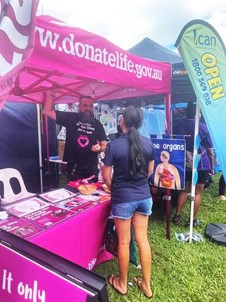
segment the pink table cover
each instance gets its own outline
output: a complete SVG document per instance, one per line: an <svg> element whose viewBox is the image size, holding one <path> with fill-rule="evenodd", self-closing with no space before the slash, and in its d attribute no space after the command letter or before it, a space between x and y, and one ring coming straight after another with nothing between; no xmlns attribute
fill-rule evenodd
<svg viewBox="0 0 226 302"><path fill-rule="evenodd" d="M113 258L113 256L105 250L104 241L104 236L106 225L110 212L110 200L96 205L95 206L58 224L48 229L44 232L38 234L28 239L29 241L79 265L87 269L91 270L99 264Z"/></svg>

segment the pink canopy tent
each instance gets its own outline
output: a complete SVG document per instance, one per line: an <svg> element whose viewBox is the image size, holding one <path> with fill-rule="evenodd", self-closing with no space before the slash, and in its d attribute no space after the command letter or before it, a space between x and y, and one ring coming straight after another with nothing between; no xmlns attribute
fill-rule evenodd
<svg viewBox="0 0 226 302"><path fill-rule="evenodd" d="M127 52L116 46L107 40L99 36L81 29L74 27L62 21L46 15L39 15L36 19L35 48L31 56L26 62L26 64L20 72L16 80L15 86L12 90L7 101L18 102L29 102L38 104L38 106L45 102L45 92L56 84L58 87L55 103L69 103L76 102L81 95L91 95L95 101L114 100L151 95L164 95L166 102L166 119L167 123L166 128L169 132L170 126L170 103L171 81L171 64L148 60ZM39 157L40 167L42 167L42 158ZM42 183L41 168L40 169L40 178ZM41 157L41 145L39 151ZM41 141L39 131L39 141Z"/></svg>
<svg viewBox="0 0 226 302"><path fill-rule="evenodd" d="M168 63L162 63L145 59L129 53L116 46L107 40L94 34L72 26L51 16L41 15L36 17L35 50L18 76L15 87L9 100L12 101L18 101L18 96L23 96L23 101L39 103L43 102L42 93L56 83L61 87L56 102L66 102L60 98L64 95L73 96L75 102L80 95L90 95L96 100L102 100L117 99L154 94L170 95L171 85L171 65Z"/></svg>

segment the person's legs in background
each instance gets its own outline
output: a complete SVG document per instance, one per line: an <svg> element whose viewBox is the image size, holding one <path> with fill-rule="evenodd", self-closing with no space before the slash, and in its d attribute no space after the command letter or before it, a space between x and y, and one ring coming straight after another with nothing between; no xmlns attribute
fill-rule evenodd
<svg viewBox="0 0 226 302"><path fill-rule="evenodd" d="M202 195L207 176L208 176L208 171L198 171L198 178L197 183L195 187L195 193L194 208L193 225L194 227L199 226L199 222L196 218L196 216L199 210L201 203L202 199ZM190 171L186 173L185 191L180 191L178 196L177 203L177 207L175 216L173 220L174 224L178 224L177 225L181 224L182 218L181 219L182 210L186 202L189 192L191 192L191 184L192 172ZM190 220L188 220L186 224L186 226L190 226Z"/></svg>
<svg viewBox="0 0 226 302"><path fill-rule="evenodd" d="M135 213L132 219L132 222L134 230L135 238L138 246L140 258L142 274L142 278L135 278L135 280L134 280L139 287L142 291L148 298L152 297L152 291L150 286L151 274L151 250L150 245L148 239L148 220L149 216L140 214L139 212L135 212Z"/></svg>
<svg viewBox="0 0 226 302"><path fill-rule="evenodd" d="M197 183L195 190L195 195L194 210L194 219L195 219L200 207L202 199L202 195L204 188L204 184Z"/></svg>
<svg viewBox="0 0 226 302"><path fill-rule="evenodd" d="M195 193L194 208L193 225L195 227L199 226L200 224L199 220L195 218L197 217L196 216L199 210L202 200L202 195L204 188L204 183L197 183L196 187L195 188ZM190 220L188 220L187 225L188 227L190 224Z"/></svg>
<svg viewBox="0 0 226 302"><path fill-rule="evenodd" d="M176 212L175 216L174 217L173 222L178 225L181 224L182 220L182 210L187 200L188 196L189 193L191 188L191 185L190 181L186 181L185 184L185 190L179 191L177 199Z"/></svg>
<svg viewBox="0 0 226 302"><path fill-rule="evenodd" d="M226 185L223 174L222 174L219 180L219 195L220 199L226 201L226 197L223 195L225 195L225 191Z"/></svg>
<svg viewBox="0 0 226 302"><path fill-rule="evenodd" d="M209 171L203 170L199 171L198 172L198 176L197 183L195 187L195 193L194 210L194 216L193 225L194 227L199 226L200 223L196 218L198 212L202 201L202 196L206 181L209 175ZM190 224L190 221L188 221L187 226L191 225Z"/></svg>
<svg viewBox="0 0 226 302"><path fill-rule="evenodd" d="M204 188L204 183L197 183L195 187L195 191L194 208L193 223L193 227L198 227L200 225L200 221L196 218L196 216L199 210L202 200L202 195ZM185 226L189 227L190 225L190 218L189 218Z"/></svg>

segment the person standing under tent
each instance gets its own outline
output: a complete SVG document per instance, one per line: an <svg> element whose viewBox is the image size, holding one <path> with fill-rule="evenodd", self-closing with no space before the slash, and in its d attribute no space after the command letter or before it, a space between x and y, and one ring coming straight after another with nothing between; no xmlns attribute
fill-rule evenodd
<svg viewBox="0 0 226 302"><path fill-rule="evenodd" d="M223 173L220 177L219 182L219 196L221 200L226 201L225 191L226 187L225 179L224 178Z"/></svg>
<svg viewBox="0 0 226 302"><path fill-rule="evenodd" d="M118 241L118 248L117 246L118 255L119 275L109 275L107 279L109 284L115 289L118 294L125 295L127 292L127 282L129 262L129 250L131 235L131 224L132 224L136 241L138 246L141 264L142 276L134 279L135 283L147 298L152 298L152 291L150 287L151 269L151 251L147 235L148 219L152 212L152 201L148 179L153 172L154 164L154 148L151 139L144 137L139 134L138 129L142 123L142 110L133 106L128 106L123 113L119 123L123 133L117 138L110 142L108 144L105 154L103 170L103 177L107 186L111 191L111 209L115 224Z"/></svg>
<svg viewBox="0 0 226 302"><path fill-rule="evenodd" d="M44 107L43 114L56 121L56 123L65 127L66 129L66 140L63 161L67 162L67 177L68 181L91 177L94 176L93 181L97 181L98 177L98 153L105 151L107 143L107 138L102 124L98 120L94 118L93 111L93 99L89 96L81 96L79 100L78 113L74 112L65 112L52 109L54 93L50 91L47 94L47 99Z"/></svg>
<svg viewBox="0 0 226 302"><path fill-rule="evenodd" d="M214 159L213 146L211 138L208 130L205 124L199 121L199 129L200 145L197 151L199 157L199 161L197 169L198 174L198 178L197 183L195 187L194 216L193 225L195 227L199 225L199 221L195 218L198 212L201 204L202 198L202 194L204 189L205 183L209 173L214 174ZM194 135L195 123L196 105L191 102L188 105L186 109L186 119L184 119L179 123L177 128L175 131L176 134L181 134L185 135L186 145L186 154L190 154L191 161L192 163L193 157ZM185 190L179 191L177 202L176 213L173 222L178 225L182 223L182 210L186 202L188 195L191 191L192 175L192 167L189 163L189 156L186 156L186 165L185 186ZM186 222L186 226L190 226L190 221Z"/></svg>

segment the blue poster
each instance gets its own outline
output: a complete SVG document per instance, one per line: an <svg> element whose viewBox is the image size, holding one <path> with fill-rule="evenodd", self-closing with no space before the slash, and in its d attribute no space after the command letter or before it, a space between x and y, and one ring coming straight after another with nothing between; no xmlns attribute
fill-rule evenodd
<svg viewBox="0 0 226 302"><path fill-rule="evenodd" d="M186 145L185 140L181 139L167 139L163 138L159 139L155 138L151 138L155 148L155 160L154 171L150 179L152 185L159 187L175 190L180 190L184 189L185 185L185 153Z"/></svg>

